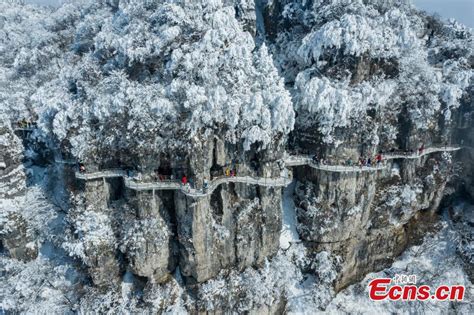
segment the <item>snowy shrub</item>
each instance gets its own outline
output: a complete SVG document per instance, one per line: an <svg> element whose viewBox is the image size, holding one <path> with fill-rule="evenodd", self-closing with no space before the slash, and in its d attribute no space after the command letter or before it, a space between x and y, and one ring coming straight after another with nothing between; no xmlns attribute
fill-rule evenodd
<svg viewBox="0 0 474 315"><path fill-rule="evenodd" d="M77 240L72 240L63 244L64 249L68 251L71 256L75 256L80 258L87 264L94 257L103 253L103 251L108 251L117 247L115 237L111 225L110 219L106 214L93 211L86 211L78 216L75 221Z"/></svg>
<svg viewBox="0 0 474 315"><path fill-rule="evenodd" d="M64 265L58 266L45 260L36 260L26 263L11 259L0 257L0 268L2 271L2 280L0 283L0 290L2 293L2 300L0 303L0 307L3 311L10 312L19 312L40 314L65 313L69 313L77 297L71 290L72 282L74 273L71 266Z"/></svg>
<svg viewBox="0 0 474 315"><path fill-rule="evenodd" d="M436 288L442 285L466 285L466 295L463 301L456 302L456 311L463 314L472 312L472 303L470 303L472 285L463 269L461 259L454 253L455 249L452 237L452 232L445 226L441 231L434 235L427 235L420 246L414 246L408 249L389 267L379 272L369 274L359 283L355 284L340 292L329 304L326 309L326 313L385 313L410 314L418 313L441 314L449 313L453 303L441 303L437 301L392 301L387 300L376 303L370 299L368 282L376 278L391 278L397 275L416 275L416 282L417 286L424 285Z"/></svg>
<svg viewBox="0 0 474 315"><path fill-rule="evenodd" d="M151 239L156 247L156 248L167 247L170 236L170 231L162 218L146 218L141 220L134 220L131 225L127 225L122 228L122 238L120 246L121 251L128 254L132 257L138 256L139 259L148 248L148 243Z"/></svg>
<svg viewBox="0 0 474 315"><path fill-rule="evenodd" d="M265 45L257 48L250 34L244 31L235 17L234 7L223 5L221 1L164 1L144 5L136 2L119 1L117 10L110 10L106 2L85 1L81 3L67 5L42 20L41 13L28 7L17 7L1 3L2 12L6 12L6 30L11 34L22 34L8 45L9 53L0 65L0 71L5 71L0 80L17 92L13 96L2 92L6 101L6 110L11 118L19 109L27 113L26 107L39 118L39 126L45 135L52 135L59 141L68 141L74 156L84 160L93 155L109 154L116 150L132 149L139 156L193 146L196 138L201 137L203 141L217 133L225 134L225 141L240 143L246 151L256 142L262 150L272 144L276 136L286 135L293 129L294 115L291 98L273 64L273 60ZM34 78L26 86L23 77L27 73ZM31 35L28 30L35 22L39 25ZM0 31L0 39L8 36ZM38 65L45 59L44 69ZM61 36L54 30L62 29ZM20 105L18 99L27 99ZM29 22L23 15L34 19ZM82 14L80 20L75 12ZM65 15L71 19L65 22Z"/></svg>
<svg viewBox="0 0 474 315"><path fill-rule="evenodd" d="M222 242L229 238L230 237L230 233L228 229L224 226L216 223L214 221L212 226L214 230L215 234L214 234L217 238L219 240Z"/></svg>
<svg viewBox="0 0 474 315"><path fill-rule="evenodd" d="M305 127L317 127L324 142L336 146L347 139L341 137L340 128L357 128L357 132L371 133L366 142L372 144L391 145L400 131L397 116L406 112L414 130L436 131L440 114L444 116L447 123L451 121L452 111L458 107L472 81L473 72L467 61L472 55L472 32L456 23L447 24L441 27L443 23L434 18L427 22L428 17L416 11L409 1L364 1L332 0L307 3L303 1L285 1L282 16L288 23L280 23L284 31L278 33L273 49L277 58L277 64L288 83L293 83L296 88L294 95L295 109L299 112L298 123ZM378 119L368 119L367 110L373 111ZM436 24L438 28L434 30L428 29ZM372 140L379 137L379 142Z"/></svg>
<svg viewBox="0 0 474 315"><path fill-rule="evenodd" d="M364 83L355 87L349 87L349 82L333 82L326 78L310 77L311 70L298 74L295 84L299 94L296 110L306 111L314 115L318 122L319 131L324 137L324 142L331 143L335 141L333 137L335 128L348 127L357 119L366 115L366 111L373 105L377 108L383 108L395 88L393 82L387 81L381 82L374 86L372 84Z"/></svg>
<svg viewBox="0 0 474 315"><path fill-rule="evenodd" d="M315 257L315 259L312 263L312 268L315 269L317 275L319 280L324 283L330 284L336 279L337 275L337 269L341 262L339 256L332 257L329 252L323 251L318 253Z"/></svg>
<svg viewBox="0 0 474 315"><path fill-rule="evenodd" d="M279 254L271 260L266 262L262 269L256 270L252 268L248 268L241 273L234 270L228 275L222 275L205 283L200 287L199 294L199 300L203 308L209 311L218 309L224 305L239 313L259 308L262 306L269 306L273 305L297 286L299 282L303 280L301 272L295 265L290 258L281 254Z"/></svg>

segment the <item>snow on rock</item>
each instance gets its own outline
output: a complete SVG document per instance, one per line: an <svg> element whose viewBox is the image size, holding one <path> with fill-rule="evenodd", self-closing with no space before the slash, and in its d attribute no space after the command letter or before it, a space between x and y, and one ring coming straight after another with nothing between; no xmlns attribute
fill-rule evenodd
<svg viewBox="0 0 474 315"><path fill-rule="evenodd" d="M410 1L360 1L335 0L331 1L315 1L310 4L298 1L283 1L281 12L272 18L281 18L285 22L275 23L281 29L273 46L279 68L286 81L296 88L293 94L298 117L297 128L306 129L316 127L325 144L336 144L340 141L348 141L340 131L356 127L353 132L361 132L367 123L368 141L376 135L386 142L391 141L393 136L401 130L396 116L407 109L408 120L413 122L416 130L434 130L439 118L442 113L447 123L451 122L453 109L458 108L467 96L474 72L470 64L473 52L472 31L456 22L444 24L415 10Z"/></svg>
<svg viewBox="0 0 474 315"><path fill-rule="evenodd" d="M285 188L282 201L282 209L283 213L282 218L282 231L280 237L280 248L285 250L289 248L292 243L301 242L297 231L296 214L296 209L293 198L293 194L296 183L294 182Z"/></svg>
<svg viewBox="0 0 474 315"><path fill-rule="evenodd" d="M283 150L293 128L311 138L310 147L324 153L336 148L349 156L396 146L414 147L425 138L431 143L449 137L462 109L469 104L472 85L472 31L455 22L444 23L415 10L409 0L350 0L280 1L220 0L100 1L69 1L56 10L23 5L21 0L0 2L0 164L0 198L0 216L2 295L0 310L13 313L177 313L196 312L235 313L363 313L367 312L442 313L452 311L450 304L388 303L375 305L367 299L366 285L369 277L404 272L422 275L420 280L435 285L454 280L468 287L471 295L472 286L461 267L472 264L472 222L455 224L456 234L446 227L440 233L426 238L423 244L410 249L388 269L370 276L335 296L334 288L341 288L397 255L409 235L404 226L418 210L438 207L446 182L441 171L456 157L444 153L440 164L427 168L435 160L401 161L391 169L392 179L382 182L385 173L356 175L314 171L297 174L310 177L285 189L281 206L279 189L230 184L204 202L170 193L142 193L136 206L125 205L132 194L122 187L120 180L82 182L85 200L70 199L65 180L69 175L57 166L43 172L38 166L22 166L22 157L48 164L48 149L60 149L85 163L100 167L128 158L132 167L140 168L148 158L154 165L164 154L171 160L190 151L201 157L188 160L196 177L235 162L232 150L247 155L252 165L239 164L239 173L277 174L270 164ZM11 129L20 119L36 120L38 128L31 138L35 145L25 149ZM473 313L471 302L453 306L457 312ZM346 281L338 287L338 278L347 276ZM29 186L24 185L25 167ZM280 213L284 226L280 232ZM256 28L261 38L253 37ZM390 230L394 224L400 233Z"/></svg>
<svg viewBox="0 0 474 315"><path fill-rule="evenodd" d="M390 267L380 272L368 274L360 283L351 286L337 294L324 311L331 313L335 312L348 314L353 313L384 313L411 314L416 313L447 314L454 306L457 313L464 314L472 313L474 309L472 303L473 286L463 269L461 259L455 253L456 248L455 243L456 237L455 232L447 227L446 222L444 227L441 231L434 235L427 236L421 245L411 247ZM464 285L466 294L463 301L454 303L434 301L418 301L414 302L398 301L382 301L375 303L369 297L368 290L368 284L371 279L378 278L393 278L396 274L417 275L417 285L425 284L433 288L443 285Z"/></svg>
<svg viewBox="0 0 474 315"><path fill-rule="evenodd" d="M227 142L242 143L246 151L256 141L265 149L277 135L286 135L293 129L294 119L293 105L265 45L256 48L252 36L239 25L234 8L219 1L162 1L142 6L134 2L117 1L117 10L109 10L108 3L86 2L66 5L56 12L42 12L26 7L2 2L2 10L7 16L5 23L12 33L22 33L23 37L9 43L8 49L18 53L15 60L10 52L0 65L2 80L21 95L11 95L5 90L5 110L14 122L20 107L38 116L39 126L44 134L69 143L74 156L86 160L90 156L128 148L140 155L192 147L195 136L203 140L215 133L223 133ZM26 30L31 26L22 16L38 17L41 13L48 14L38 28L39 43L35 43ZM41 62L28 59L32 52L49 61L42 67L38 66ZM17 100L20 96L28 99L27 104L19 106ZM62 30L62 36L57 35L57 28ZM73 12L81 12L80 20ZM3 31L0 36L8 37Z"/></svg>
<svg viewBox="0 0 474 315"><path fill-rule="evenodd" d="M269 310L275 311L279 303L284 296L289 298L295 296L301 292L301 286L305 280L299 266L307 265L308 261L305 255L305 248L300 244L294 244L284 253L280 252L273 258L269 261L266 261L263 267L257 270L252 268L248 268L241 272L234 270L228 275L223 274L212 280L205 283L200 287L199 296L199 302L202 308L208 311L212 310L216 311L230 305L236 312L243 312L253 310L263 310L264 305Z"/></svg>
<svg viewBox="0 0 474 315"><path fill-rule="evenodd" d="M335 128L342 127L347 127L351 125L353 120L363 115L372 105L376 109L380 109L384 107L389 99L395 88L394 82L388 81L384 81L375 85L367 83L362 84L353 88L349 86L349 82L334 82L326 78L310 77L311 70L307 70L299 74L296 79L295 85L299 93L296 109L314 114L318 121L318 131L323 135L326 142L331 143L335 141L333 137Z"/></svg>

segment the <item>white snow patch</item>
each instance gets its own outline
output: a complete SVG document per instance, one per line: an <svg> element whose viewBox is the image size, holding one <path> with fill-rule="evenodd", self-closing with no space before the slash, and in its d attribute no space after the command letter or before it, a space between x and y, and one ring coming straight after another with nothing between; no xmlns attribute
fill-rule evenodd
<svg viewBox="0 0 474 315"><path fill-rule="evenodd" d="M300 239L296 227L297 222L296 217L296 208L294 202L293 193L296 183L295 180L292 184L287 187L284 191L282 204L283 214L282 231L280 237L280 248L287 250L291 245L291 243L300 242Z"/></svg>

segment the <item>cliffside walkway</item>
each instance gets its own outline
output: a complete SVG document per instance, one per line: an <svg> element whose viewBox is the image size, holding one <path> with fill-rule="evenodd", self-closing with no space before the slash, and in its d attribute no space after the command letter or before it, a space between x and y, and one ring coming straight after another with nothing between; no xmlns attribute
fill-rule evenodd
<svg viewBox="0 0 474 315"><path fill-rule="evenodd" d="M209 182L207 189L202 188L202 189L193 188L188 185L184 186L178 181L168 180L170 181L146 182L137 182L127 177L124 178L126 187L133 190L139 191L162 190L179 190L188 196L195 197L203 197L208 196L220 185L226 183L242 183L250 185L256 185L266 187L286 187L292 182L292 178L289 176L285 176L281 175L280 177L269 178L265 177L235 176L218 177Z"/></svg>
<svg viewBox="0 0 474 315"><path fill-rule="evenodd" d="M111 178L126 177L127 175L126 171L118 169L116 170L108 170L89 173L86 173L76 172L75 175L77 179L88 180L100 179L105 178Z"/></svg>
<svg viewBox="0 0 474 315"><path fill-rule="evenodd" d="M89 180L111 178L124 178L125 187L137 191L171 190L179 190L188 196L195 197L204 197L209 195L220 185L226 183L241 183L266 187L287 187L292 181L292 177L286 172L278 177L266 178L268 177L235 176L225 176L216 178L209 182L208 187L200 189L194 188L189 185L182 185L179 180L167 180L151 182L146 182L138 181L128 176L125 170L109 170L105 171L102 171L90 173L85 173L75 172L76 179Z"/></svg>
<svg viewBox="0 0 474 315"><path fill-rule="evenodd" d="M73 159L68 159L56 158L54 159L55 163L62 164L71 165L75 165L79 163L77 161Z"/></svg>
<svg viewBox="0 0 474 315"><path fill-rule="evenodd" d="M291 155L286 157L285 162L286 166L290 167L297 166L309 166L312 168L332 172L349 173L364 172L372 172L382 170L388 167L388 165L383 163L380 165L367 166L351 165L332 165L317 163L313 162L311 155L303 155L299 156L295 155ZM451 147L434 147L425 149L420 155L418 152L408 154L401 152L383 154L384 161L398 159L418 159L429 154L439 152L451 152L460 150L462 147Z"/></svg>
<svg viewBox="0 0 474 315"><path fill-rule="evenodd" d="M179 180L166 180L150 182L140 181L128 176L126 171L119 169L87 173L75 172L76 179L89 180L111 178L124 178L124 182L126 187L133 190L140 191L169 190L181 190L185 195L193 197L204 197L209 195L220 185L226 183L241 183L266 187L286 187L292 182L292 178L287 170L283 172L277 177L228 176L224 176L216 178L209 182L208 187L199 189L190 187L189 185L182 185ZM296 156L296 155L285 157L285 163L287 167L300 166L309 166L316 169L332 172L349 173L377 171L385 169L389 166L383 163L379 165L369 166L362 166L354 165L350 166L344 165L327 165L314 163L311 156L307 155ZM418 159L429 154L439 152L450 152L460 150L460 147L434 147L423 150L422 154L416 153L410 154L400 153L384 154L384 160L403 159Z"/></svg>

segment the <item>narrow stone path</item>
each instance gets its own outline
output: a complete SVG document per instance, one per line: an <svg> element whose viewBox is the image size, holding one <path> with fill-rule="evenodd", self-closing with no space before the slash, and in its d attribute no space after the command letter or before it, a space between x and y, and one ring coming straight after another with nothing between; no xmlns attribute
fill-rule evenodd
<svg viewBox="0 0 474 315"><path fill-rule="evenodd" d="M316 169L333 172L347 173L368 172L372 172L382 170L388 167L386 164L370 166L363 166L361 167L357 165L347 166L349 165L330 165L314 163L312 160L312 156L308 155L304 155L298 156L292 155L294 156L288 156L285 160L286 166L309 166ZM386 161L388 160L401 159L418 159L429 154L439 152L450 152L457 151L461 149L460 147L433 147L423 150L422 154L416 153L408 154L400 153L384 154L382 158Z"/></svg>
<svg viewBox="0 0 474 315"><path fill-rule="evenodd" d="M290 175L287 171L283 172L279 177L268 178L264 177L240 176L225 176L216 178L209 182L207 189L202 188L202 189L193 188L188 185L182 185L179 180L167 180L152 182L144 182L138 181L128 176L126 172L122 170L109 170L105 171L90 173L85 173L75 172L76 179L89 180L109 178L124 178L125 187L137 191L170 190L179 190L188 196L195 197L203 197L208 196L220 185L226 183L242 183L250 185L256 185L266 187L286 187L291 183L292 179Z"/></svg>
<svg viewBox="0 0 474 315"><path fill-rule="evenodd" d="M208 196L220 185L226 183L241 183L266 187L285 187L292 183L292 179L291 173L287 168L279 176L274 177L230 176L224 176L216 178L209 182L208 187L200 189L190 187L189 185L182 185L179 180L167 180L151 182L143 182L135 179L128 176L126 171L119 169L87 173L75 172L76 179L86 180L90 180L110 178L124 178L124 182L126 187L133 190L140 191L169 190L179 190L188 196L195 197L203 197ZM385 164L373 166L366 166L326 165L314 163L309 155L304 155L298 156L294 155L285 157L285 163L287 167L302 166L306 165L316 169L332 172L348 173L367 172L372 172L385 169L389 166ZM420 155L419 153L409 154L397 153L384 155L384 160L403 159L418 159L428 154L439 152L450 152L459 150L460 147L435 147L425 149Z"/></svg>
<svg viewBox="0 0 474 315"><path fill-rule="evenodd" d="M195 197L203 197L211 195L214 190L220 185L226 183L242 183L250 185L256 185L266 187L285 187L291 183L292 178L283 176L272 178L244 176L229 176L216 178L211 181L206 189L201 189L193 188L188 185L184 186L178 181L173 181L143 182L137 182L125 176L125 186L130 189L138 191L163 190L179 190L188 196Z"/></svg>

